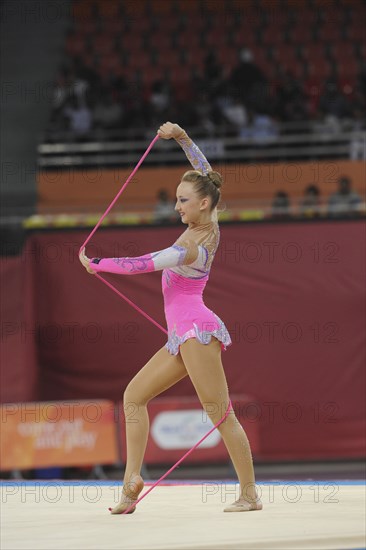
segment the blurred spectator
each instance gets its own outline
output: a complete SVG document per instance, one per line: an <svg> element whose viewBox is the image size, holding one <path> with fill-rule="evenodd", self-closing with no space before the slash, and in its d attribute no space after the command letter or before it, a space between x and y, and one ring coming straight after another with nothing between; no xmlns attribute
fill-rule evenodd
<svg viewBox="0 0 366 550"><path fill-rule="evenodd" d="M50 119L45 131L46 141L52 142L63 141L68 133L69 123L68 119L62 111L58 110L53 110L51 113Z"/></svg>
<svg viewBox="0 0 366 550"><path fill-rule="evenodd" d="M81 138L85 138L89 133L92 127L92 113L87 105L84 100L81 100L74 96L70 100L70 105L66 104L63 112L69 119L69 129L71 130L72 136L70 137Z"/></svg>
<svg viewBox="0 0 366 550"><path fill-rule="evenodd" d="M328 79L319 96L319 88L322 78L321 74L312 77L309 68L314 60L300 61L299 73L305 76L301 81L289 70L280 71L281 63L286 64L286 54L280 49L273 55L273 48L287 38L280 36L274 45L260 44L267 51L268 57L275 60L275 71L280 77L277 87L269 81L269 77L256 62L255 52L246 47L239 49L237 65L226 75L226 67L231 67L230 53L226 65L221 64L216 54L220 45L206 46L203 67L200 59L195 59L195 45L188 40L182 51L184 70L180 75L180 66L172 67L164 63L164 51L159 49L159 43L153 44L152 58L157 62L153 69L157 79L151 89L145 69L125 70L127 61L137 55L133 45L124 47L124 42L116 36L111 64L103 68L105 56L94 44L96 39L102 39L104 29L96 4L92 2L92 17L100 35L75 29L70 33L77 44L80 40L82 54L69 56L62 65L54 92L53 110L61 112L72 95L88 105L97 103L96 124L100 127L113 125L113 109L100 96L113 94L119 105L113 107L117 113L117 108L123 110L123 135L140 135L143 129L154 128L164 120L173 118L174 112L186 124L195 125L195 120L206 131L215 131L217 127L224 126L224 131L245 127L244 133L248 136L258 135L259 142L269 139L268 134L276 134L275 120L287 122L310 121L309 126L320 132L341 132L347 125L347 131L363 130L365 126L366 64L361 65L364 52L363 45L355 43L355 56L348 71L338 60L331 40L324 47L333 60L337 73ZM235 36L245 36L245 25L241 28L242 18L238 17L233 29L217 27L217 31L226 35L223 41L231 47L237 42ZM206 10L206 4L202 3L202 14L207 14L207 34L213 22L222 23L220 10ZM174 15L179 19L177 28L190 26L189 16L183 8ZM361 141L355 141L351 146L351 158L363 158ZM253 117L259 115L253 127L251 122L248 127L242 123L249 110L254 112ZM60 119L52 114L49 132L55 125L55 132L61 126ZM163 15L160 24L152 18L150 30L164 24ZM359 63L359 76L355 76L353 67L355 60ZM345 34L349 33L347 18L345 10L344 14ZM136 33L140 34L137 19L131 27L136 27ZM123 29L123 9L118 16ZM299 126L289 124L286 129L293 128L296 133ZM200 47L206 42L204 36ZM227 9L234 14L231 6ZM126 82L121 75L126 74ZM257 28L258 33L265 29ZM308 8L312 2L307 0ZM165 77L171 75L171 81Z"/></svg>
<svg viewBox="0 0 366 550"><path fill-rule="evenodd" d="M328 80L325 85L325 88L319 100L319 110L325 117L329 116L334 117L337 119L341 119L351 115L351 113L349 104L346 98L340 91L337 84L334 80Z"/></svg>
<svg viewBox="0 0 366 550"><path fill-rule="evenodd" d="M287 193L283 191L278 191L275 195L271 207L271 217L275 219L287 219L291 217L290 201Z"/></svg>
<svg viewBox="0 0 366 550"><path fill-rule="evenodd" d="M348 177L342 176L338 182L338 191L329 197L328 206L328 215L332 217L343 216L351 216L357 214L359 210L359 206L361 202L361 198L356 192L351 189L351 182Z"/></svg>
<svg viewBox="0 0 366 550"><path fill-rule="evenodd" d="M67 68L63 67L56 81L53 93L53 109L57 111L58 110L63 107L63 106L70 95L71 87L70 74Z"/></svg>
<svg viewBox="0 0 366 550"><path fill-rule="evenodd" d="M179 216L175 210L175 205L174 201L170 200L169 195L166 189L160 189L157 195L157 202L155 206L154 213L154 222L162 224L168 224L177 221Z"/></svg>
<svg viewBox="0 0 366 550"><path fill-rule="evenodd" d="M276 139L279 134L279 130L276 122L269 115L250 112L248 114L248 125L240 130L240 137L244 140L252 141L259 145L264 145Z"/></svg>
<svg viewBox="0 0 366 550"><path fill-rule="evenodd" d="M211 99L215 98L220 89L223 84L223 68L219 63L216 56L215 52L211 50L206 57L204 63L203 77L204 83Z"/></svg>
<svg viewBox="0 0 366 550"><path fill-rule="evenodd" d="M240 62L234 69L229 79L229 83L231 87L235 92L236 96L243 101L246 107L258 110L266 106L267 100L267 80L259 67L255 64L253 54L250 49L245 48L240 51Z"/></svg>
<svg viewBox="0 0 366 550"><path fill-rule="evenodd" d="M195 118L194 122L195 126L200 126L205 129L206 132L211 133L215 130L215 125L213 121L212 104L208 97L207 93L202 92L194 103L193 108Z"/></svg>
<svg viewBox="0 0 366 550"><path fill-rule="evenodd" d="M320 193L319 189L316 185L312 184L305 189L304 196L301 202L299 207L300 215L306 217L318 217L320 214Z"/></svg>
<svg viewBox="0 0 366 550"><path fill-rule="evenodd" d="M222 106L222 113L226 121L239 131L246 126L247 122L247 112L243 104L239 98L233 98L229 97L226 102Z"/></svg>
<svg viewBox="0 0 366 550"><path fill-rule="evenodd" d="M150 104L153 109L156 113L162 113L166 111L169 107L170 103L170 89L166 81L159 80L154 82L152 86L152 90L150 98Z"/></svg>
<svg viewBox="0 0 366 550"><path fill-rule="evenodd" d="M121 125L121 121L123 112L122 107L119 103L114 100L112 94L108 94L101 97L99 101L96 105L93 112L93 117L95 126L100 127L106 129L119 127Z"/></svg>
<svg viewBox="0 0 366 550"><path fill-rule="evenodd" d="M307 104L303 90L299 82L290 71L284 71L281 81L277 89L277 113L283 121L302 121L306 119L308 115L307 108Z"/></svg>

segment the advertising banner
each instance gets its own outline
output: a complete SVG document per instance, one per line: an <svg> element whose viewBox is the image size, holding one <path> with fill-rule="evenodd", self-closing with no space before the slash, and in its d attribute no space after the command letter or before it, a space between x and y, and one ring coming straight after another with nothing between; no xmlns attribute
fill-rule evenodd
<svg viewBox="0 0 366 550"><path fill-rule="evenodd" d="M1 406L0 470L28 469L57 466L74 466L115 463L117 459L116 436L114 417L114 402L101 400L89 401L80 401L17 403L9 403Z"/></svg>

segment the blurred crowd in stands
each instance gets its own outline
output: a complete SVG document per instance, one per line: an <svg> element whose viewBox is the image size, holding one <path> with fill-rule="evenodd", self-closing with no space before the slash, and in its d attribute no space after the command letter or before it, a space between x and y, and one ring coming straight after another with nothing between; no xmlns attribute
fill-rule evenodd
<svg viewBox="0 0 366 550"><path fill-rule="evenodd" d="M309 184L305 190L303 198L299 201L297 212L292 207L290 198L286 192L280 190L276 193L271 206L271 217L274 219L283 220L292 218L295 211L298 216L304 218L317 218L325 215L332 218L343 217L357 217L361 212L362 201L360 196L352 188L351 180L347 177L343 176L338 180L338 189L323 201L318 187L314 184Z"/></svg>
<svg viewBox="0 0 366 550"><path fill-rule="evenodd" d="M194 74L186 89L188 95L178 94L176 86L166 74L147 87L132 77L127 81L123 76L116 76L111 73L109 79L103 79L89 66L84 65L80 58L71 58L61 69L55 86L52 112L47 133L47 141L56 141L61 137L72 141L113 138L121 130L126 138L133 137L138 129L141 136L156 129L164 120L178 120L181 125L200 129L210 136L220 129L220 135L235 135L259 143L263 140L279 135L281 123L293 123L312 120L319 131L338 132L341 122L349 130L364 129L366 114L366 66L365 64L351 90L341 89L336 76L328 78L315 96L305 91L304 83L299 80L289 71L279 69L279 76L275 82L270 80L257 65L252 50L243 47L238 53L238 63L228 75L213 52L207 55L202 73Z"/></svg>
<svg viewBox="0 0 366 550"><path fill-rule="evenodd" d="M303 197L295 203L292 203L288 193L280 190L276 192L271 204L270 209L266 216L275 220L283 220L297 218L310 219L323 217L334 218L356 217L362 215L363 209L362 200L358 193L352 189L352 183L348 177L343 176L338 179L338 189L328 197L322 197L318 186L314 184L309 184L304 191ZM180 218L175 209L175 202L169 195L168 191L162 188L157 195L157 199L154 210L154 218L156 223L161 224L167 224L176 223ZM219 212L222 206L219 204Z"/></svg>

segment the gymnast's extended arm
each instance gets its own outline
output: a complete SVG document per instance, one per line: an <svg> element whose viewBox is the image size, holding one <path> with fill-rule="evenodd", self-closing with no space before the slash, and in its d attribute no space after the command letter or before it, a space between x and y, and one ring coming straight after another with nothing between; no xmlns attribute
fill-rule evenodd
<svg viewBox="0 0 366 550"><path fill-rule="evenodd" d="M193 168L205 175L213 169L204 155L196 144L192 140L180 125L167 122L160 127L157 134L164 139L169 139L174 138L177 142L181 146Z"/></svg>
<svg viewBox="0 0 366 550"><path fill-rule="evenodd" d="M132 275L151 272L184 265L190 265L194 263L198 257L199 253L199 247L192 239L187 239L179 244L175 244L165 249L137 257L107 258L97 258L89 259L85 254L85 248L79 255L81 262L89 273L104 272L126 275Z"/></svg>

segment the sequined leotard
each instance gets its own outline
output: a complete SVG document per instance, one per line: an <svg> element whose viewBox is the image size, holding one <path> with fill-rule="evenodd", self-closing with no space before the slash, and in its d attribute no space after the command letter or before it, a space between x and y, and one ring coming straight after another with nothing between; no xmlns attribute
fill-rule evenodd
<svg viewBox="0 0 366 550"><path fill-rule="evenodd" d="M224 350L231 342L229 334L222 320L203 303L203 292L209 277L210 268L219 243L219 227L217 222L213 222L187 230L198 245L199 255L195 262L189 265L183 265L163 270L162 283L165 315L168 328L168 341L165 347L172 354L178 354L180 345L190 338L194 337L203 344L208 344L214 335L221 343Z"/></svg>
<svg viewBox="0 0 366 550"><path fill-rule="evenodd" d="M162 277L162 286L165 314L168 330L168 340L165 346L169 353L174 355L178 355L180 345L190 338L196 338L201 344L208 344L213 336L220 341L223 350L232 343L230 336L222 320L203 303L203 291L209 278L209 274L214 257L219 244L220 235L218 221L212 221L208 223L188 228L171 247L160 251L133 258L93 258L90 262L90 268L97 272L107 272L123 274L135 274L163 270ZM193 168L204 174L212 170L207 160L199 149L187 135L184 131L181 136L176 140L182 147ZM182 245L187 239L196 243L198 254L196 260L188 265L183 264L188 250Z"/></svg>

